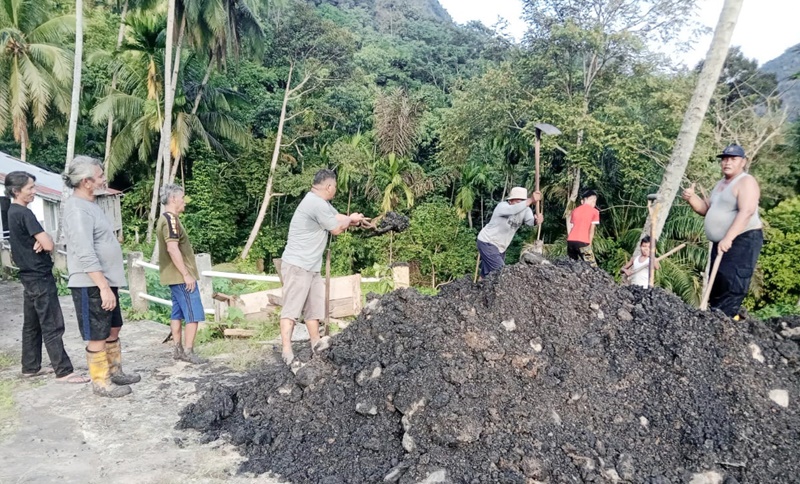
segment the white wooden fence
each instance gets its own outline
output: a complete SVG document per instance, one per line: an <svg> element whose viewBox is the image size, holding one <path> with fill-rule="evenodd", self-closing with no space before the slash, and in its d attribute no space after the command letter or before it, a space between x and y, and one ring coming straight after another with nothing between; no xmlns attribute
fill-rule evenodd
<svg viewBox="0 0 800 484"><path fill-rule="evenodd" d="M150 302L170 307L173 305L171 301L154 296L147 293L146 270L159 271L159 266L145 261L142 252L129 252L124 263L128 269L128 290L120 289L120 292L130 294L133 309L140 312L147 312ZM212 271L211 256L205 253L195 255L196 263L200 277L198 285L205 314L215 315L213 295L213 278L223 278L233 280L242 280L272 282L280 282L280 278L276 275L265 275ZM0 246L0 266L14 270L18 270L13 265L8 244L4 240ZM57 269L66 273L66 253L61 247L54 255L54 262ZM361 277L361 282L379 282L380 278Z"/></svg>

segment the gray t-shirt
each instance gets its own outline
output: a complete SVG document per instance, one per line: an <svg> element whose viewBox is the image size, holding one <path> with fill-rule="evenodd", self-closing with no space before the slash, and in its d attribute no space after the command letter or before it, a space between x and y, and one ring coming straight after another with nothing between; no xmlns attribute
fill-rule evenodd
<svg viewBox="0 0 800 484"><path fill-rule="evenodd" d="M336 219L337 211L330 203L312 192L308 192L297 208L290 223L287 243L282 257L282 261L312 272L319 272L321 268L323 253L327 243L328 233L338 227L339 223Z"/></svg>
<svg viewBox="0 0 800 484"><path fill-rule="evenodd" d="M122 251L111 224L102 209L95 203L72 195L65 203L63 214L63 228L67 244L67 263L69 275L68 287L95 287L96 283L89 277L88 272L102 272L111 287L120 287L127 286Z"/></svg>
<svg viewBox="0 0 800 484"><path fill-rule="evenodd" d="M494 210L490 221L481 231L478 236L478 240L495 245L498 249L500 253L504 253L510 244L516 232L523 223L530 226L535 225L535 219L532 210L523 201L512 205L505 201L499 203Z"/></svg>

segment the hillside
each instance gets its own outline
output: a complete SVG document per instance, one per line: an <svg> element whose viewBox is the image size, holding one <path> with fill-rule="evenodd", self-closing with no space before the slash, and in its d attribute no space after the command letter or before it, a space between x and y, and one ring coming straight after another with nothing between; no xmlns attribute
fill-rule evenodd
<svg viewBox="0 0 800 484"><path fill-rule="evenodd" d="M327 4L342 8L361 8L371 13L377 18L384 18L396 16L400 16L412 19L425 19L451 23L452 20L450 16L437 0L310 0L307 2L317 6Z"/></svg>
<svg viewBox="0 0 800 484"><path fill-rule="evenodd" d="M781 93L782 100L788 111L790 120L794 120L800 117L800 80L791 79L795 74L800 73L800 43L786 50L783 54L776 58L765 63L761 68L762 71L776 74L779 83L778 87Z"/></svg>

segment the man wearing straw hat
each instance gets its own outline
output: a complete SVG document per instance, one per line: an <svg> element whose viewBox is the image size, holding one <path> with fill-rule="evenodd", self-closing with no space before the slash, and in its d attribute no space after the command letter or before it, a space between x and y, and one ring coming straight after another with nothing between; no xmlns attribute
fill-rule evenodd
<svg viewBox="0 0 800 484"><path fill-rule="evenodd" d="M760 190L757 180L745 171L747 160L745 152L741 146L731 143L719 156L723 177L715 186L710 197L700 197L694 192L695 183L683 191L682 198L687 201L695 212L705 217L705 232L708 239L713 244L710 255L711 261L715 261L718 253L722 256L717 273L712 286L708 302L710 307L718 309L730 317L735 317L748 290L750 282L763 242L762 224L758 212Z"/></svg>
<svg viewBox="0 0 800 484"><path fill-rule="evenodd" d="M525 187L514 187L510 191L506 201L500 202L494 210L490 221L480 232L477 239L477 243L480 259L480 277L486 277L489 273L502 268L505 264L505 253L518 229L524 224L530 226L542 223L543 217L540 213L535 215L529 206L541 200L541 193L537 191L529 198Z"/></svg>

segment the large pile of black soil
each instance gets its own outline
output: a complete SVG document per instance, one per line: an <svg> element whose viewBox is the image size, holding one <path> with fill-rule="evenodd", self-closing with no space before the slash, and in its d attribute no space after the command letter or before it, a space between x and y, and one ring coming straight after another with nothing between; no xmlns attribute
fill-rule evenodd
<svg viewBox="0 0 800 484"><path fill-rule="evenodd" d="M400 290L371 302L358 319L333 340L332 347L293 374L286 367L264 366L243 383L212 385L198 402L186 408L179 426L203 431L208 439L229 438L249 458L241 470L258 473L272 471L292 482L466 482L618 482L771 483L800 482L800 438L798 348L793 321L732 323L719 314L701 313L664 291L617 286L609 276L582 263L559 262L554 265L508 267L477 285L462 280L445 287L438 297L424 297L412 290Z"/></svg>

